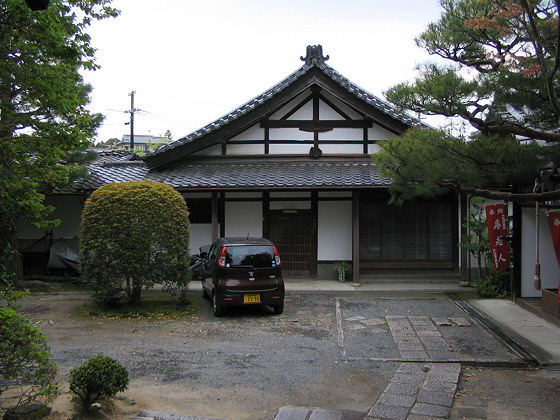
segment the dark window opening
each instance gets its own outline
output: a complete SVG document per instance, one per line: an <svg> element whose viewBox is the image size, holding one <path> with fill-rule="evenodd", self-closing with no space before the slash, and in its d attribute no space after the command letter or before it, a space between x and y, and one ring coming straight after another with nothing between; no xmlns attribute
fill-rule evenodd
<svg viewBox="0 0 560 420"><path fill-rule="evenodd" d="M212 201L209 197L208 199L186 199L187 204L190 214L190 223L201 223L208 224L212 223Z"/></svg>

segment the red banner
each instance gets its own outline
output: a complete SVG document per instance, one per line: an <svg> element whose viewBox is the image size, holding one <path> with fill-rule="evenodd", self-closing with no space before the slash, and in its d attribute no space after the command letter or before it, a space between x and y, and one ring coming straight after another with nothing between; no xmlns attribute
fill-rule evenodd
<svg viewBox="0 0 560 420"><path fill-rule="evenodd" d="M552 240L556 256L559 265L560 267L560 211L556 211L548 213L548 219ZM560 303L560 286L559 284L558 302Z"/></svg>
<svg viewBox="0 0 560 420"><path fill-rule="evenodd" d="M509 248L508 243L505 237L507 237L507 221L506 208L504 204L497 204L495 205L486 206L486 215L488 226L489 237L494 264L495 270L498 271L509 269Z"/></svg>

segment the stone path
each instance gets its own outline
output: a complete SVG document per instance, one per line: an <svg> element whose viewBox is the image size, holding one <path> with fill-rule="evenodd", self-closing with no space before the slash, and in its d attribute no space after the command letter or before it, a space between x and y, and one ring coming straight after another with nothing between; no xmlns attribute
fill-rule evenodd
<svg viewBox="0 0 560 420"><path fill-rule="evenodd" d="M391 332L399 350L401 357L406 360L426 360L433 359L454 361L456 358L450 347L429 317L425 316L387 316L386 318Z"/></svg>
<svg viewBox="0 0 560 420"><path fill-rule="evenodd" d="M430 418L448 418L461 372L461 365L457 363L443 363L439 364L427 363L403 363L397 370L393 378L366 417L367 420L381 419L398 420L420 420Z"/></svg>

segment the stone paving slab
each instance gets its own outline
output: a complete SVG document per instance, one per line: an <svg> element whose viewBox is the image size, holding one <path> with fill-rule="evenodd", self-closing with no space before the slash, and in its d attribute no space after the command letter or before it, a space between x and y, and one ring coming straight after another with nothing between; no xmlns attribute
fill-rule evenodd
<svg viewBox="0 0 560 420"><path fill-rule="evenodd" d="M490 335L467 313L445 296L422 298L359 297L349 296L337 298L337 310L338 342L342 359L355 360L410 362L426 363L430 362L447 363L459 362L469 364L496 366L514 365L523 365L525 361L517 354Z"/></svg>
<svg viewBox="0 0 560 420"><path fill-rule="evenodd" d="M366 420L384 419L391 420L411 420L448 418L461 372L461 365L457 363L438 364L434 363L403 363L397 370L390 383L368 413Z"/></svg>
<svg viewBox="0 0 560 420"><path fill-rule="evenodd" d="M228 419L223 419L211 417L205 417L185 415L161 412L149 411L143 411L131 420L226 420Z"/></svg>
<svg viewBox="0 0 560 420"><path fill-rule="evenodd" d="M342 411L338 410L327 410L299 407L282 407L273 420L362 420L366 414L359 412L346 410Z"/></svg>

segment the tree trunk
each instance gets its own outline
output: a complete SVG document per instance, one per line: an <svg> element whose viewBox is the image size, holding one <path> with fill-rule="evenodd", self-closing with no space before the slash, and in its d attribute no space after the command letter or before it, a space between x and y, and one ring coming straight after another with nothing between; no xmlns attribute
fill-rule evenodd
<svg viewBox="0 0 560 420"><path fill-rule="evenodd" d="M130 297L131 301L132 304L136 305L140 304L141 298L141 294L142 286L140 285L133 285L132 289L132 293Z"/></svg>
<svg viewBox="0 0 560 420"><path fill-rule="evenodd" d="M0 270L10 274L15 274L15 282L19 281L23 279L23 264L21 255L17 249L17 232L14 226L3 224L0 228Z"/></svg>

